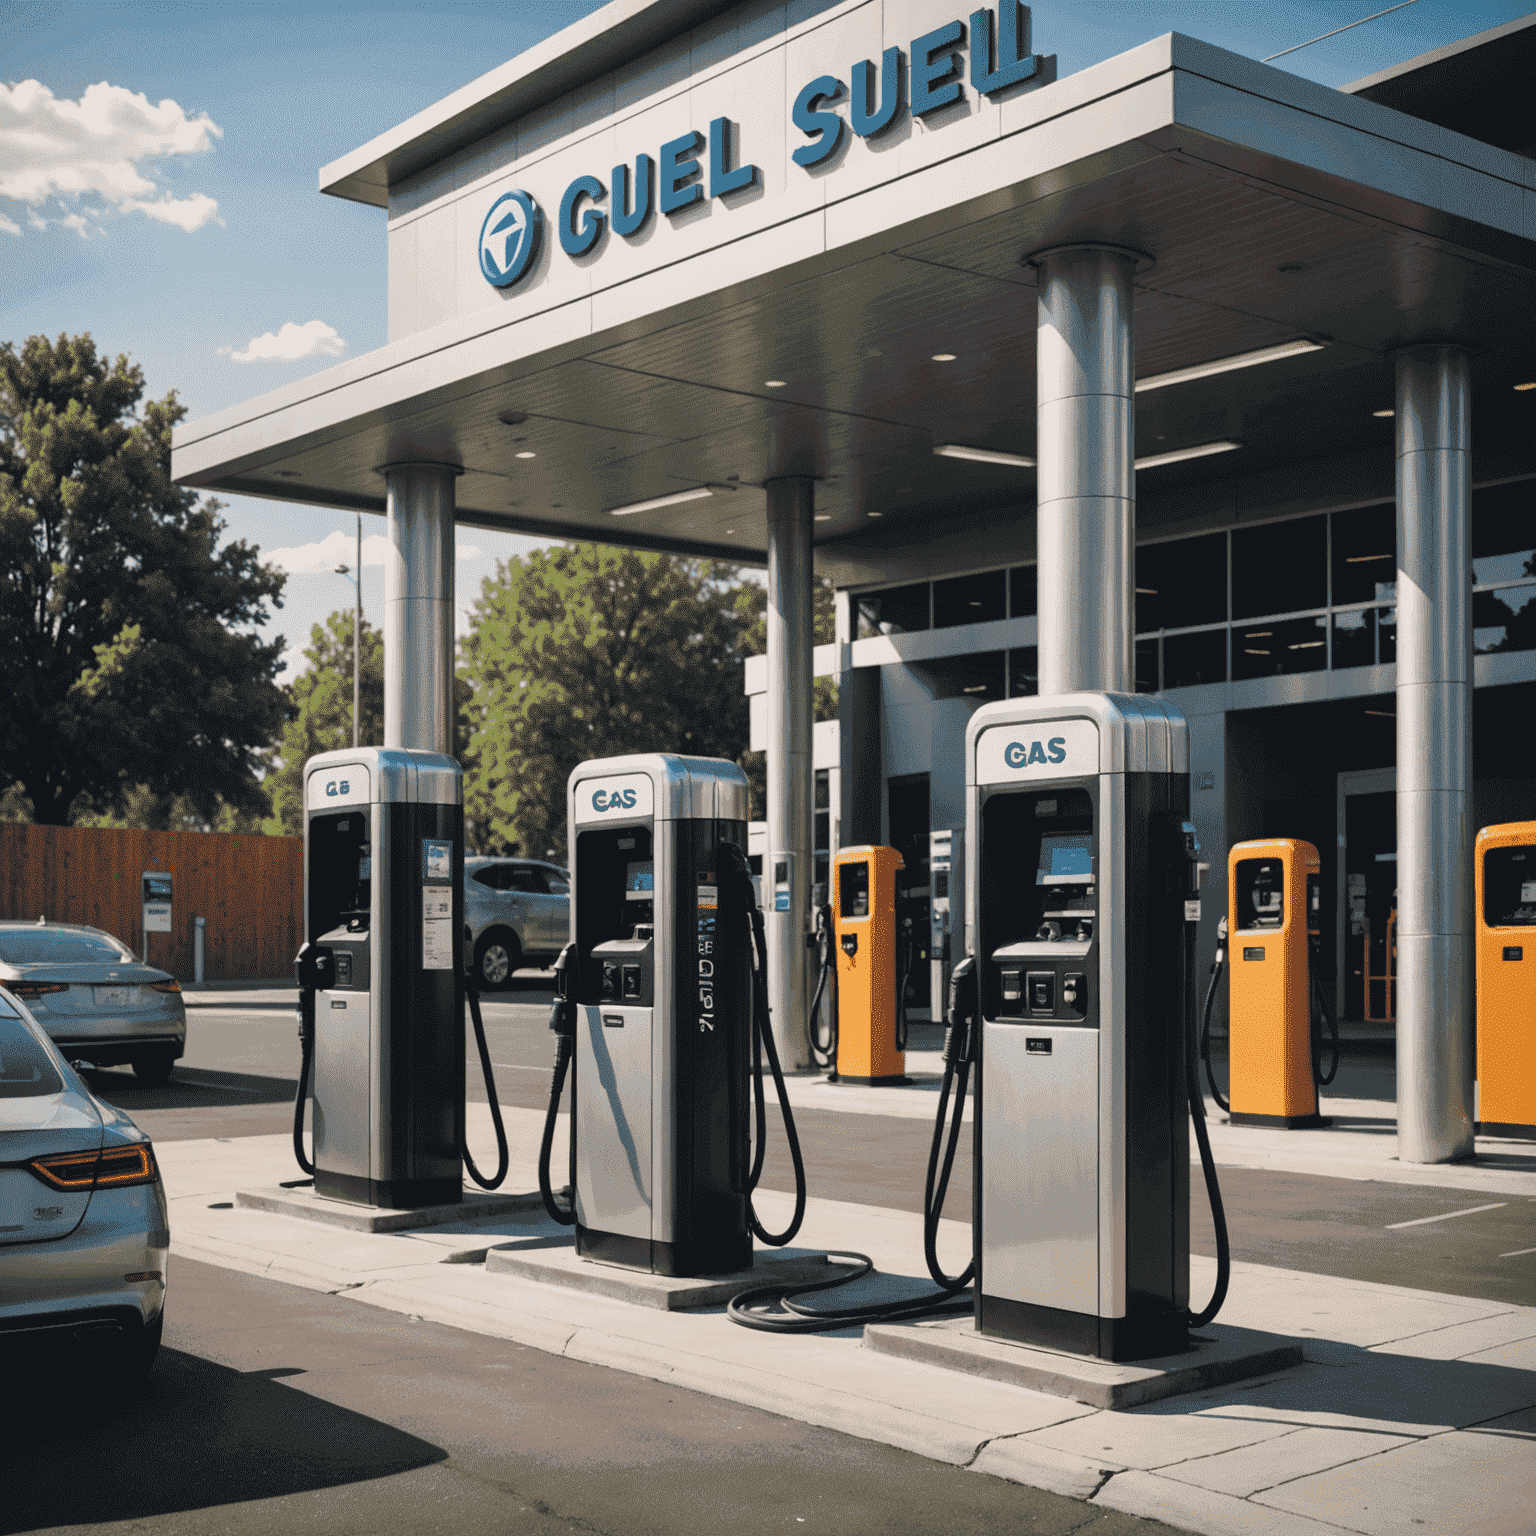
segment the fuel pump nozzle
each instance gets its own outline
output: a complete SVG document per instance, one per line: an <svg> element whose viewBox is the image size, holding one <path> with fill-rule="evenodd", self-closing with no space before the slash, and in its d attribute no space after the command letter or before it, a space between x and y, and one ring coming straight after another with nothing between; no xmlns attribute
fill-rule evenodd
<svg viewBox="0 0 1536 1536"><path fill-rule="evenodd" d="M308 1095L314 1055L316 1018L316 993L330 984L334 973L333 955L329 949L305 941L295 956L294 973L299 995L296 1011L297 1032L301 1047L301 1067L295 1102L293 1129L293 1147L296 1160L305 1174L314 1177L314 1163L304 1150L303 1133L304 1111Z"/></svg>
<svg viewBox="0 0 1536 1536"><path fill-rule="evenodd" d="M563 948L555 964L556 996L547 1025L555 1037L556 1049L551 1088L539 1156L539 1188L545 1210L552 1220L564 1226L575 1225L574 1130L572 1140L572 1167L569 1179L571 1202L570 1207L562 1207L555 1197L550 1174L550 1164L554 1137L563 1088L574 1050L576 1033L576 1004L571 995L575 945L572 941Z"/></svg>

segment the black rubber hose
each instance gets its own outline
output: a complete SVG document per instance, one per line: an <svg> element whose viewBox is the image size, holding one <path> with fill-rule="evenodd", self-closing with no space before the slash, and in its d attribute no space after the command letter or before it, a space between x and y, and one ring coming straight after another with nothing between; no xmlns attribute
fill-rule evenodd
<svg viewBox="0 0 1536 1536"><path fill-rule="evenodd" d="M971 1261L959 1276L949 1276L942 1270L937 1253L937 1235L963 1120L971 1061L969 1026L952 1026L945 1050L945 1069L928 1162L924 1203L924 1233L925 1257L931 1278L946 1292L958 1292L971 1284L975 1271L974 1251ZM941 1173L939 1169L940 1145L945 1139L946 1117L952 1083L956 1089L954 1115L949 1126ZM955 1030L965 1028L964 1038L956 1042Z"/></svg>
<svg viewBox="0 0 1536 1536"><path fill-rule="evenodd" d="M836 997L832 999L826 1041L822 1040L818 1024L822 1005L827 993L835 956L834 937L829 907L822 907L817 910L816 933L818 974L815 992L808 1018L808 1045L813 1062L819 1069L836 1074L838 1040L838 1021Z"/></svg>
<svg viewBox="0 0 1536 1536"><path fill-rule="evenodd" d="M295 1102L293 1128L293 1148L296 1160L304 1173L313 1177L315 1171L314 1162L305 1154L303 1133L304 1117L313 1057L313 1040L301 1032L301 1066Z"/></svg>
<svg viewBox="0 0 1536 1536"><path fill-rule="evenodd" d="M1314 966L1311 977L1313 1075L1318 1086L1328 1086L1333 1082L1339 1069L1341 1059L1340 1038L1337 1021L1331 1010L1327 1008ZM1323 1047L1322 1026L1325 1021L1328 1026L1331 1063L1325 1074L1322 1068Z"/></svg>
<svg viewBox="0 0 1536 1536"><path fill-rule="evenodd" d="M1222 918L1218 926L1218 945L1212 965L1210 981L1204 1002L1198 1047L1200 1060L1203 1064L1212 1095L1219 1108L1230 1114L1230 1105L1217 1084L1210 1057L1211 1041L1211 1018L1218 986L1223 972L1227 931L1226 919Z"/></svg>
<svg viewBox="0 0 1536 1536"><path fill-rule="evenodd" d="M755 912L754 937L758 938L761 967L754 974L754 1065L757 1142L748 1193L748 1221L754 1236L765 1245L781 1247L791 1242L803 1223L807 1196L805 1169L797 1131L771 1028L766 983L766 945L760 932L761 918ZM781 1234L770 1233L761 1223L751 1199L760 1178L766 1150L767 1131L761 1067L761 1050L767 1051L794 1170L796 1202L791 1223Z"/></svg>
<svg viewBox="0 0 1536 1536"><path fill-rule="evenodd" d="M497 1173L489 1180L481 1174L473 1159L468 1143L467 1123L463 1151L464 1162L473 1181L482 1189L491 1190L499 1188L505 1180L509 1165L509 1149L481 1014L478 991L473 985L466 983L466 995L498 1145Z"/></svg>
<svg viewBox="0 0 1536 1536"><path fill-rule="evenodd" d="M545 1210L552 1220L564 1226L575 1225L574 1184L572 1208L568 1210L560 1206L553 1192L550 1171L550 1161L562 1093L572 1054L572 1040L567 1034L557 1034L557 1044L550 1096L541 1142L538 1169L540 1194Z"/></svg>
<svg viewBox="0 0 1536 1536"><path fill-rule="evenodd" d="M1193 1051L1186 1050L1186 1086L1215 1233L1217 1250L1217 1277L1211 1300L1200 1313L1190 1312L1189 1323L1191 1327L1203 1327L1215 1318L1224 1302L1230 1282L1231 1262L1229 1236L1222 1198L1210 1144L1198 1069ZM1190 980L1186 993L1192 997L1194 972L1192 923L1186 950L1186 974ZM1220 946L1206 1005L1207 1022L1222 951ZM1192 1009L1188 1009L1189 1023L1193 1024Z"/></svg>
<svg viewBox="0 0 1536 1536"><path fill-rule="evenodd" d="M907 1051L909 1032L906 996L915 954L915 944L911 917L902 917L898 926L898 949L899 953L895 1021L895 1050L903 1054Z"/></svg>

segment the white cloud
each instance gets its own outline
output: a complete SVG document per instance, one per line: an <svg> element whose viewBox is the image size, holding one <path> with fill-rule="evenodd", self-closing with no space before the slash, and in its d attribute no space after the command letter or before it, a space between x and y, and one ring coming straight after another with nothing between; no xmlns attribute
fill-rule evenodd
<svg viewBox="0 0 1536 1536"><path fill-rule="evenodd" d="M300 326L292 321L284 323L277 333L268 332L254 338L242 350L226 347L215 350L241 364L262 361L294 361L318 355L341 355L347 344L331 326L316 318Z"/></svg>
<svg viewBox="0 0 1536 1536"><path fill-rule="evenodd" d="M327 535L323 540L298 546L273 549L263 552L263 561L277 566L291 576L334 573L337 566L343 563L352 568L356 555L356 536L338 530ZM375 534L363 539L362 556L364 567L384 566L389 548L386 536ZM456 546L457 559L466 561L484 558L482 550L473 544L458 542Z"/></svg>
<svg viewBox="0 0 1536 1536"><path fill-rule="evenodd" d="M0 214L0 232L18 237L22 234L20 226L13 220L3 214Z"/></svg>
<svg viewBox="0 0 1536 1536"><path fill-rule="evenodd" d="M28 205L33 227L47 227L37 210L51 198L67 208L84 197L126 213L137 212L190 233L218 217L218 202L202 193L178 199L142 173L140 165L208 151L223 132L205 113L192 117L171 98L152 105L144 95L103 81L87 88L78 102L58 99L36 79L0 85L0 196ZM84 234L78 211L58 221Z"/></svg>
<svg viewBox="0 0 1536 1536"><path fill-rule="evenodd" d="M482 551L476 545L460 542L456 546L457 560L474 560L483 558Z"/></svg>

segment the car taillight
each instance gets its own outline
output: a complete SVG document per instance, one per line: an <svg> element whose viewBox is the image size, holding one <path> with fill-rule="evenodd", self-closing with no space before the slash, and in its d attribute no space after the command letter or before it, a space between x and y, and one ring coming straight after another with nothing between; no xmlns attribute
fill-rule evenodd
<svg viewBox="0 0 1536 1536"><path fill-rule="evenodd" d="M161 993L181 993L181 988L178 980L172 978L164 981L149 984L149 989Z"/></svg>
<svg viewBox="0 0 1536 1536"><path fill-rule="evenodd" d="M108 1148L101 1151L58 1154L33 1159L26 1165L33 1173L52 1188L65 1191L77 1191L108 1187L117 1187L153 1182L157 1174L151 1147L147 1143Z"/></svg>
<svg viewBox="0 0 1536 1536"><path fill-rule="evenodd" d="M19 997L25 1000L32 1000L43 995L63 992L69 989L69 983L16 982L11 984L11 990Z"/></svg>

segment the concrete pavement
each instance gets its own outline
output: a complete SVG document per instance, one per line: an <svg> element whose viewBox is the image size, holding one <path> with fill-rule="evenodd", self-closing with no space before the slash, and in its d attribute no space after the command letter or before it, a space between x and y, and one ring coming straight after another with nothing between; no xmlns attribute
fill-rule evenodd
<svg viewBox="0 0 1536 1536"><path fill-rule="evenodd" d="M486 1251L569 1240L540 1216L377 1236L348 1233L233 1206L235 1192L293 1176L286 1137L162 1142L175 1254L336 1294L349 1300L634 1373L923 1455L1200 1532L1393 1533L1435 1528L1488 1535L1529 1529L1529 1489L1536 1485L1536 1308L1238 1263L1222 1322L1303 1340L1305 1364L1272 1377L1117 1413L864 1350L857 1329L823 1336L769 1337L735 1327L719 1312L671 1314L486 1271ZM920 1222L907 1212L812 1198L798 1248L854 1248L875 1258L884 1292L923 1278ZM1519 1167L1473 1168L1485 1184L1457 1184L1536 1215L1536 1178ZM507 1114L514 1159L508 1187L532 1188L539 1113L515 1108ZM963 1224L945 1222L940 1251L954 1264L969 1243ZM1342 1131L1353 1161L1384 1165L1368 1136ZM788 1215L790 1196L764 1191L758 1205L770 1224ZM1197 1304L1208 1293L1214 1265L1198 1256L1191 1265ZM490 1136L486 1110L472 1105L471 1134Z"/></svg>

